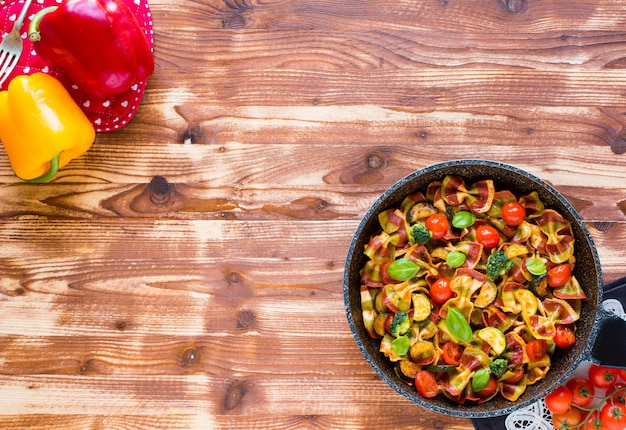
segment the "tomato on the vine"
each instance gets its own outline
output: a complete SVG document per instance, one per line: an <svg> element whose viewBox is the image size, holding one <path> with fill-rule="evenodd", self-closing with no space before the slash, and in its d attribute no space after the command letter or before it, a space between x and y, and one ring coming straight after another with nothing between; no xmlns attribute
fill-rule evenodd
<svg viewBox="0 0 626 430"><path fill-rule="evenodd" d="M573 395L570 389L565 386L566 385L561 385L555 390L549 394L545 398L545 402L548 409L554 414L562 414L569 410L571 406L572 402Z"/></svg>
<svg viewBox="0 0 626 430"><path fill-rule="evenodd" d="M577 407L573 406L563 413L553 414L552 418L554 427L558 430L565 429L571 429L581 423L583 416L580 410Z"/></svg>
<svg viewBox="0 0 626 430"><path fill-rule="evenodd" d="M433 239L441 239L446 233L450 229L450 224L446 216L442 213L438 213L429 216L426 220L425 224L428 230L430 230Z"/></svg>
<svg viewBox="0 0 626 430"><path fill-rule="evenodd" d="M572 403L577 406L584 407L588 405L592 402L594 398L595 390L593 385L589 379L579 377L578 378L574 378L567 381L566 385L572 392Z"/></svg>
<svg viewBox="0 0 626 430"><path fill-rule="evenodd" d="M588 371L588 375L590 380L596 387L605 389L610 387L616 382L617 374L611 368L594 364L591 364Z"/></svg>
<svg viewBox="0 0 626 430"><path fill-rule="evenodd" d="M423 397L428 398L432 398L437 396L439 390L439 386L433 373L425 370L422 370L416 373L415 380L415 385L417 390Z"/></svg>
<svg viewBox="0 0 626 430"><path fill-rule="evenodd" d="M600 411L600 419L603 426L609 430L622 430L626 429L626 406L620 404L616 404L611 401L607 401Z"/></svg>
<svg viewBox="0 0 626 430"><path fill-rule="evenodd" d="M607 430L602 424L599 417L599 412L597 409L592 411L589 415L585 412L586 420L582 425L582 429L589 430Z"/></svg>
<svg viewBox="0 0 626 430"><path fill-rule="evenodd" d="M462 347L454 342L448 341L443 345L442 350L442 357L446 364L455 366L459 366L461 357L463 352Z"/></svg>
<svg viewBox="0 0 626 430"><path fill-rule="evenodd" d="M571 266L569 263L565 263L552 267L547 273L547 282L549 286L555 288L564 286L571 277L572 269L571 271Z"/></svg>
<svg viewBox="0 0 626 430"><path fill-rule="evenodd" d="M525 210L524 206L520 203L516 201L506 202L502 207L501 214L503 219L508 225L513 226L519 226L524 221L525 217Z"/></svg>
<svg viewBox="0 0 626 430"><path fill-rule="evenodd" d="M556 332L554 337L554 341L557 346L562 348L566 348L572 346L575 342L575 335L573 330L569 326L565 325L556 325Z"/></svg>
<svg viewBox="0 0 626 430"><path fill-rule="evenodd" d="M440 277L429 288L430 292L430 296L433 301L438 304L442 304L449 300L454 294L450 287L450 280L444 277Z"/></svg>
<svg viewBox="0 0 626 430"><path fill-rule="evenodd" d="M476 237L477 241L483 245L484 247L489 249L494 248L498 245L500 240L500 236L497 230L493 227L489 225L484 224L477 227L476 232Z"/></svg>
<svg viewBox="0 0 626 430"><path fill-rule="evenodd" d="M626 386L621 383L617 383L619 384L616 384L616 389L614 393L611 398L611 399L614 403L618 403L622 405L626 405Z"/></svg>
<svg viewBox="0 0 626 430"><path fill-rule="evenodd" d="M526 346L526 350L527 354L531 361L538 361L542 359L546 355L548 347L546 340L542 339L533 339L528 342Z"/></svg>

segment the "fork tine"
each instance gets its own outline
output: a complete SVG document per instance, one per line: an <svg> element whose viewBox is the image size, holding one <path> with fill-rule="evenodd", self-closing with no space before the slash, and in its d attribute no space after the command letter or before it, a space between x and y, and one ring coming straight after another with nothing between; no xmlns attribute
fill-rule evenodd
<svg viewBox="0 0 626 430"><path fill-rule="evenodd" d="M15 55L8 57L5 63L0 69L0 85L2 85L9 76L17 64L19 60L19 56ZM1 65L1 60L0 63Z"/></svg>

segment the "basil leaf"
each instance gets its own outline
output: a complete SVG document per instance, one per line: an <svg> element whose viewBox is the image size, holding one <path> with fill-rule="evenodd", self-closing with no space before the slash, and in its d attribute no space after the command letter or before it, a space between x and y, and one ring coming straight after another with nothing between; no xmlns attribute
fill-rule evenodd
<svg viewBox="0 0 626 430"><path fill-rule="evenodd" d="M472 388L474 392L479 391L483 389L488 385L490 377L490 373L489 369L482 368L476 371L472 379Z"/></svg>
<svg viewBox="0 0 626 430"><path fill-rule="evenodd" d="M446 264L452 268L456 268L461 267L466 260L466 256L464 253L457 251L453 251L449 253L448 254L446 260Z"/></svg>
<svg viewBox="0 0 626 430"><path fill-rule="evenodd" d="M455 308L449 307L446 315L445 322L446 327L450 333L456 340L468 343L472 341L472 330L469 324L462 313Z"/></svg>
<svg viewBox="0 0 626 430"><path fill-rule="evenodd" d="M466 211L460 211L454 215L452 221L452 225L456 228L460 228L460 229L469 227L473 225L476 220L476 216L470 212Z"/></svg>
<svg viewBox="0 0 626 430"><path fill-rule="evenodd" d="M387 267L387 272L392 279L400 281L405 281L410 279L416 276L420 268L421 267L411 260L407 258L401 258L397 260Z"/></svg>
<svg viewBox="0 0 626 430"><path fill-rule="evenodd" d="M397 338L393 340L391 344L391 348L394 353L398 355L403 355L407 353L409 349L410 345L410 341L408 336L404 335Z"/></svg>
<svg viewBox="0 0 626 430"><path fill-rule="evenodd" d="M547 273L547 269L545 263L539 258L535 257L527 260L526 265L527 270L532 274L538 276Z"/></svg>

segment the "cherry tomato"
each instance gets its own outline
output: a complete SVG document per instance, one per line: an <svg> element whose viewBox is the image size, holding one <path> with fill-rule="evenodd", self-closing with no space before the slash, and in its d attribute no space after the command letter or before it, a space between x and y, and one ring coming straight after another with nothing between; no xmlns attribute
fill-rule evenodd
<svg viewBox="0 0 626 430"><path fill-rule="evenodd" d="M565 348L572 346L574 344L576 339L573 330L569 326L565 325L557 325L554 340L555 343L558 347Z"/></svg>
<svg viewBox="0 0 626 430"><path fill-rule="evenodd" d="M578 425L581 421L583 417L580 409L575 407L571 407L563 413L553 414L552 421L553 419L553 424L556 430L567 429L571 429Z"/></svg>
<svg viewBox="0 0 626 430"><path fill-rule="evenodd" d="M446 364L455 366L459 366L461 357L463 350L459 345L451 341L448 341L443 345L442 350L443 351L442 356L443 359Z"/></svg>
<svg viewBox="0 0 626 430"><path fill-rule="evenodd" d="M449 300L454 294L450 287L450 280L446 278L442 277L436 280L430 287L430 296L433 301L438 304L442 304Z"/></svg>
<svg viewBox="0 0 626 430"><path fill-rule="evenodd" d="M475 394L479 396L480 397L488 397L492 395L496 392L497 388L497 380L494 375L490 375L489 380L487 384L483 389L476 392Z"/></svg>
<svg viewBox="0 0 626 430"><path fill-rule="evenodd" d="M626 369L615 369L616 372L621 379L626 382Z"/></svg>
<svg viewBox="0 0 626 430"><path fill-rule="evenodd" d="M595 390L593 385L589 379L579 377L578 378L574 378L567 381L566 385L572 392L572 403L577 406L584 407L588 405L592 402L594 398Z"/></svg>
<svg viewBox="0 0 626 430"><path fill-rule="evenodd" d="M415 385L417 390L423 397L428 398L432 398L437 396L439 390L439 386L433 373L425 370L422 370L416 373L415 380Z"/></svg>
<svg viewBox="0 0 626 430"><path fill-rule="evenodd" d="M606 430L606 427L603 426L599 418L599 410L595 409L590 415L584 415L588 417L585 423L582 427L582 429L589 430Z"/></svg>
<svg viewBox="0 0 626 430"><path fill-rule="evenodd" d="M500 237L498 231L493 227L489 225L482 225L476 228L476 237L477 241L481 243L484 247L490 249L496 247L500 241Z"/></svg>
<svg viewBox="0 0 626 430"><path fill-rule="evenodd" d="M519 226L524 221L525 217L525 210L524 206L520 203L516 201L506 202L502 207L502 217L507 224L511 226Z"/></svg>
<svg viewBox="0 0 626 430"><path fill-rule="evenodd" d="M426 220L425 224L427 228L431 231L433 239L439 239L443 237L446 233L450 227L449 221L445 215L440 213L438 213L429 216Z"/></svg>
<svg viewBox="0 0 626 430"><path fill-rule="evenodd" d="M569 410L571 406L573 395L570 389L565 386L566 385L561 385L555 390L549 394L545 398L545 402L548 409L554 414L562 414Z"/></svg>
<svg viewBox="0 0 626 430"><path fill-rule="evenodd" d="M617 386L616 390L612 396L611 399L612 402L621 404L622 405L626 405L626 386L621 383L618 383Z"/></svg>
<svg viewBox="0 0 626 430"><path fill-rule="evenodd" d="M548 271L547 282L550 287L561 287L566 284L571 277L571 267L569 263L566 263L555 266Z"/></svg>
<svg viewBox="0 0 626 430"><path fill-rule="evenodd" d="M539 361L544 357L547 352L547 344L546 340L542 339L532 339L527 343L526 347L526 351L531 361Z"/></svg>
<svg viewBox="0 0 626 430"><path fill-rule="evenodd" d="M601 388L605 389L610 387L616 382L617 374L611 368L594 364L591 364L589 368L588 373L589 379L595 387Z"/></svg>
<svg viewBox="0 0 626 430"><path fill-rule="evenodd" d="M616 404L611 401L607 401L600 411L600 419L603 426L610 430L622 430L626 429L626 406L620 404Z"/></svg>

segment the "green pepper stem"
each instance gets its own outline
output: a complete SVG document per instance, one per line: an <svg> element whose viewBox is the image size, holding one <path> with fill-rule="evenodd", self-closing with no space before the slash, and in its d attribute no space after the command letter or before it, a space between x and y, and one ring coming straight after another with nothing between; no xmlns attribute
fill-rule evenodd
<svg viewBox="0 0 626 430"><path fill-rule="evenodd" d="M48 171L42 175L38 177L33 179L25 180L23 181L30 183L42 183L47 182L55 176L59 169L59 165L60 153L50 160L50 165Z"/></svg>
<svg viewBox="0 0 626 430"><path fill-rule="evenodd" d="M39 25L41 21L44 16L55 11L59 6L51 6L46 8L45 8L36 13L30 23L28 31L28 36L31 42L37 42L41 40L41 35L39 31Z"/></svg>

